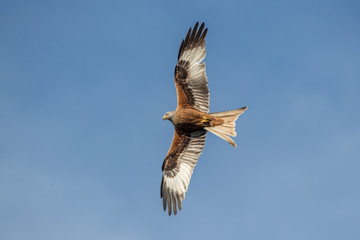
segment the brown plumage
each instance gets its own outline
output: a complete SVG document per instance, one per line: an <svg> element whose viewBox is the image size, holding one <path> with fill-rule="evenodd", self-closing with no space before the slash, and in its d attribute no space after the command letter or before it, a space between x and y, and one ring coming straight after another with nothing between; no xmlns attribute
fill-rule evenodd
<svg viewBox="0 0 360 240"><path fill-rule="evenodd" d="M172 111L165 114L163 119L171 121L175 128L173 140L162 166L163 175L161 185L161 197L163 201L164 212L168 207L168 214L171 215L172 211L177 215L177 208L182 209L182 201L183 201L190 182L191 175L204 146L207 131L211 132L223 139L236 148L236 144L230 136L236 137L235 122L240 115L248 108L246 107L229 111L214 113L209 113L209 94L208 83L205 71L205 63L202 62L206 55L205 46L205 39L207 32L207 27L204 31L204 24L203 22L198 30L198 22L192 31L191 27L182 43L179 50L177 64L175 68L175 83L177 94L177 107L176 111Z"/></svg>

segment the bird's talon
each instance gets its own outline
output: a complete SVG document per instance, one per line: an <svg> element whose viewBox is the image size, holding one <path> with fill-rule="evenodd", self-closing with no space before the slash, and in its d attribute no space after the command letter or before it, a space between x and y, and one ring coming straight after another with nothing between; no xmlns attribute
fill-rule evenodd
<svg viewBox="0 0 360 240"><path fill-rule="evenodd" d="M204 116L202 121L200 122L205 123L209 123L210 122L210 118L205 116Z"/></svg>

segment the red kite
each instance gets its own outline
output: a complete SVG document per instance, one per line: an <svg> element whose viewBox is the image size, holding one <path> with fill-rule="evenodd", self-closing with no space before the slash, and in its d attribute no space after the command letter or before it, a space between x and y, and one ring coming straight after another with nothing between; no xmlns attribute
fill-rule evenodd
<svg viewBox="0 0 360 240"><path fill-rule="evenodd" d="M182 43L179 50L177 64L175 68L175 83L177 94L177 109L166 113L162 119L172 121L175 128L175 132L171 146L166 156L162 166L163 175L161 185L161 198L163 198L163 204L164 212L168 207L168 214L171 215L172 211L177 215L177 208L182 209L182 202L185 197L185 193L188 188L193 170L204 147L206 134L209 131L223 139L236 148L236 144L231 137L236 137L235 122L238 118L247 108L247 107L229 111L213 113L209 113L209 94L208 83L205 71L205 64L203 61L206 55L205 46L205 39L208 29L204 29L204 22L198 30L198 22L192 31L191 27Z"/></svg>

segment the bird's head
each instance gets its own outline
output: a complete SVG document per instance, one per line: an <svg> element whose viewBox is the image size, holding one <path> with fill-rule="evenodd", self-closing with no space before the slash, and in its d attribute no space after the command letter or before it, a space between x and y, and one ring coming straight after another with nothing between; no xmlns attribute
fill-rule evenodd
<svg viewBox="0 0 360 240"><path fill-rule="evenodd" d="M163 120L168 120L172 121L173 116L175 115L175 111L169 111L171 112L167 112L163 117Z"/></svg>

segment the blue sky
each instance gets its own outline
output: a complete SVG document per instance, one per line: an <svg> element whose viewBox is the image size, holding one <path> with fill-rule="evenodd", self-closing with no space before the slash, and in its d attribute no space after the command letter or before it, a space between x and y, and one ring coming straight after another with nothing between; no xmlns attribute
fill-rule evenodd
<svg viewBox="0 0 360 240"><path fill-rule="evenodd" d="M83 239L216 239L279 240L360 239L360 203L360 66L360 4L355 1L153 1L0 1L0 239L45 239ZM173 75L178 48L187 31L196 21L205 22L208 28L206 61L213 112L249 106L237 123L236 149L214 135L208 134L206 145L195 170L181 212L176 216L169 217L163 211L160 196L161 166L172 140L173 126L161 120L164 113L177 107Z"/></svg>

